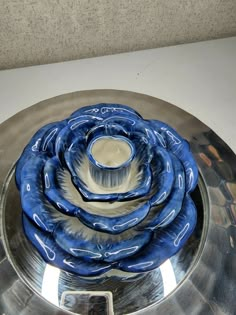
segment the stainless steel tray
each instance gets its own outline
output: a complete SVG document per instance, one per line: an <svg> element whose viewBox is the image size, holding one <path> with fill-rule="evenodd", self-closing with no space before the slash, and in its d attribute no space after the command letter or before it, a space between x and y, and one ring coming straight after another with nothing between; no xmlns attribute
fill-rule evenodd
<svg viewBox="0 0 236 315"><path fill-rule="evenodd" d="M45 314L71 314L69 310L82 314L109 314L177 314L202 314L235 314L236 306L236 157L227 145L210 129L194 117L175 106L153 97L125 91L107 90L93 90L72 93L52 98L39 103L15 115L0 126L0 177L1 193L0 216L0 314L10 315ZM19 195L14 182L14 166L23 148L36 130L46 123L63 119L79 107L100 102L105 102L126 104L134 108L145 118L157 119L168 123L189 141L200 171L199 187L194 197L198 207L199 217L197 228L193 237L179 254L173 257L164 265L140 279L124 282L110 280L97 283L90 283L77 277L45 264L44 262L24 236L21 224L21 209ZM88 297L100 295L106 296L106 311L99 312Z"/></svg>

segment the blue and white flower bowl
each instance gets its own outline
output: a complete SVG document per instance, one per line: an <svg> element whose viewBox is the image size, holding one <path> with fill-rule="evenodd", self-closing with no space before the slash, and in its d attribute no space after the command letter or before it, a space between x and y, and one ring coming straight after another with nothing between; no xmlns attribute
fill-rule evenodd
<svg viewBox="0 0 236 315"><path fill-rule="evenodd" d="M197 211L190 195L197 185L198 177L198 170L187 141L168 125L156 120L144 120L138 113L128 106L116 104L97 104L79 109L67 119L44 126L34 135L24 150L16 165L16 183L21 195L23 214L23 225L25 234L38 251L45 261L66 271L74 273L82 277L101 277L108 272L114 270L119 274L137 274L150 271L158 267L182 248L194 230L197 218Z"/></svg>

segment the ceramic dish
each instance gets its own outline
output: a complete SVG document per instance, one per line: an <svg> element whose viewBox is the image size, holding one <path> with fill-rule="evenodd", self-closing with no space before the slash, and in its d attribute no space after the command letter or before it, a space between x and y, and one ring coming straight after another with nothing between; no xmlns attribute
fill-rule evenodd
<svg viewBox="0 0 236 315"><path fill-rule="evenodd" d="M136 274L153 270L181 249L192 233L196 225L197 213L191 194L197 185L198 175L197 165L190 151L189 144L172 128L166 124L157 120L145 120L133 109L124 105L103 103L84 107L76 111L67 119L44 126L39 129L26 146L16 166L16 182L20 191L23 214L23 225L26 236L37 249L45 261L66 271L72 272L84 277L99 276L111 270L117 270Z"/></svg>

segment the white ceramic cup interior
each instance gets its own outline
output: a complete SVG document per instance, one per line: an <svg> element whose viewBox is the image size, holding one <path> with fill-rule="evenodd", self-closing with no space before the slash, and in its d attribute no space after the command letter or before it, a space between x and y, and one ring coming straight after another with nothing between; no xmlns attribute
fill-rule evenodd
<svg viewBox="0 0 236 315"><path fill-rule="evenodd" d="M130 145L127 141L122 138L118 138L106 136L98 138L93 142L93 143L90 150L92 156L95 161L101 165L105 167L114 168L121 166L130 160L131 160L132 154L132 150Z"/></svg>

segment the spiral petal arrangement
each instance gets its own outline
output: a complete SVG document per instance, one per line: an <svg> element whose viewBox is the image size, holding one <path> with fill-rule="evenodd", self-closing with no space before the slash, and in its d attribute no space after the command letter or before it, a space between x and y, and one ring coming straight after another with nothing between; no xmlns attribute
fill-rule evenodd
<svg viewBox="0 0 236 315"><path fill-rule="evenodd" d="M100 276L112 269L132 273L146 272L154 269L181 249L194 230L197 218L197 212L190 195L197 185L198 177L198 170L188 144L174 129L162 122L155 120L144 120L138 113L128 106L117 104L97 104L81 108L75 112L67 119L44 126L34 135L24 150L16 166L16 183L20 193L23 212L23 226L25 234L41 255L45 261L62 269L84 277Z"/></svg>

